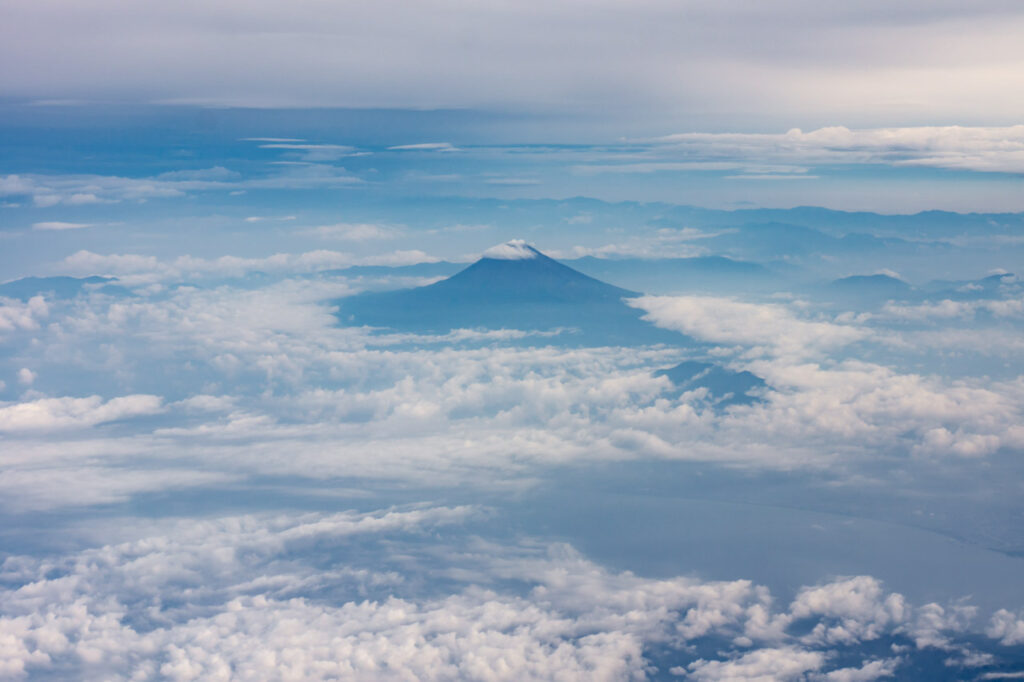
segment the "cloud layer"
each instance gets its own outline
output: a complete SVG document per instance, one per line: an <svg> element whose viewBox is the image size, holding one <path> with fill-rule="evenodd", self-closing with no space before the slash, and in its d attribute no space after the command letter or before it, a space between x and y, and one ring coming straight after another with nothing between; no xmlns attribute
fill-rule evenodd
<svg viewBox="0 0 1024 682"><path fill-rule="evenodd" d="M942 619L943 607L932 603L917 609L870 577L843 578L802 589L791 603L775 606L769 590L745 580L719 582L680 577L653 579L603 569L567 546L452 539L446 528L466 523L483 512L477 508L429 507L361 513L247 516L159 523L160 528L130 527L131 540L44 559L10 555L0 566L4 609L0 617L0 672L13 679L50 673L93 679L365 679L617 680L646 678L653 649L671 652L672 672L695 679L870 680L888 677L918 651L935 649L952 655L950 667L970 665L966 657L993 658L958 641L971 618ZM851 667L833 662L830 646L878 641L900 643L887 658L867 656ZM990 636L1012 645L1002 612L992 621ZM423 591L421 584L441 578L446 588ZM795 623L812 624L807 635L790 628Z"/></svg>
<svg viewBox="0 0 1024 682"><path fill-rule="evenodd" d="M549 344L572 331L462 330L431 336L340 327L327 299L352 292L354 285L343 277L286 279L254 289L153 288L150 282L213 268L306 268L302 257L283 256L259 261L185 259L170 266L146 257L78 255L70 259L129 270L138 283L132 296L85 295L63 302L12 302L3 309L14 354L4 379L14 392L0 407L0 429L22 455L9 457L1 484L9 509L90 504L188 480L205 486L206 478L162 479L166 470L201 471L228 480L251 476L347 477L430 482L520 485L551 464L653 459L700 461L753 469L786 470L806 467L843 476L880 465L903 468L960 459L991 459L1024 447L1022 379L956 379L904 370L842 354L848 349L908 342L876 327L814 316L801 306L706 297L649 297L633 300L659 323L710 343L715 361L762 376L769 386L757 403L721 410L701 386L681 393L656 372L692 355L682 335L679 348L579 348L570 353ZM83 484L57 495L69 467ZM158 471L136 471L132 457L144 456Z"/></svg>

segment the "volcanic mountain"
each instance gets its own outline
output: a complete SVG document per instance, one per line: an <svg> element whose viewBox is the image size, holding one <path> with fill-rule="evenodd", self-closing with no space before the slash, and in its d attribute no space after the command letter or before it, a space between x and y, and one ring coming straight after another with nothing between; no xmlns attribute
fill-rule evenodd
<svg viewBox="0 0 1024 682"><path fill-rule="evenodd" d="M706 398L719 409L734 405L750 405L761 401L760 393L767 390L766 382L760 377L748 371L735 371L711 363L689 360L667 369L654 372L655 377L667 376L674 388L673 395L678 398L682 393L700 388L707 389Z"/></svg>
<svg viewBox="0 0 1024 682"><path fill-rule="evenodd" d="M560 263L519 239L486 250L480 259L453 276L424 287L395 291L369 293L338 300L339 318L346 324L365 325L403 331L443 333L458 328L512 329L545 331L562 330L558 337L561 342L572 344L629 344L670 343L677 345L687 339L680 334L655 327L641 319L642 312L625 304L623 299L641 295L594 279Z"/></svg>

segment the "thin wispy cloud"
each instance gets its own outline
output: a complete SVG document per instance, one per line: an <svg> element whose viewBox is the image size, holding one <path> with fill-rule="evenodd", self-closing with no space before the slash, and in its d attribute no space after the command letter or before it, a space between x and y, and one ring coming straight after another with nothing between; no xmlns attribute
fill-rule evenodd
<svg viewBox="0 0 1024 682"><path fill-rule="evenodd" d="M338 223L330 225L325 225L306 229L304 232L324 239L332 239L344 241L360 242L396 239L403 235L403 230L397 226L368 223Z"/></svg>
<svg viewBox="0 0 1024 682"><path fill-rule="evenodd" d="M32 224L32 230L53 231L76 230L91 227L92 223L79 223L56 221L45 221Z"/></svg>
<svg viewBox="0 0 1024 682"><path fill-rule="evenodd" d="M424 151L447 152L457 152L462 150L447 142L435 142L433 143L421 143L400 145L388 147L389 150L398 151Z"/></svg>
<svg viewBox="0 0 1024 682"><path fill-rule="evenodd" d="M961 126L864 129L854 130L840 126L823 128L807 132L795 128L781 134L714 133L684 133L667 136L658 141L681 153L702 155L706 157L747 158L822 164L885 164L897 166L921 166L982 172L1024 173L1024 125L1004 127L967 127Z"/></svg>
<svg viewBox="0 0 1024 682"><path fill-rule="evenodd" d="M174 171L152 177L129 177L90 175L8 175L0 178L0 196L28 196L37 207L110 203L179 198L195 192L234 191L256 189L308 189L356 185L364 182L341 167L313 164L303 164L273 175L245 178L235 172L219 167L210 169Z"/></svg>
<svg viewBox="0 0 1024 682"><path fill-rule="evenodd" d="M359 155L368 155L370 152L360 151L354 147L346 145L298 143L266 143L259 146L263 149L269 149L282 150L299 154L304 161L317 162L331 161Z"/></svg>

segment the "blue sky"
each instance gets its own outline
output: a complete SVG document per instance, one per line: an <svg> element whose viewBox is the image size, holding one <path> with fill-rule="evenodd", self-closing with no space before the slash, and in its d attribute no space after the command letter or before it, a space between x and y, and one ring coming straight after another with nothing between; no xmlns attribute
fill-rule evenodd
<svg viewBox="0 0 1024 682"><path fill-rule="evenodd" d="M1001 680L1024 676L1024 279L1023 12L1016 2L670 2L661 0L576 2L186 2L160 6L117 0L0 1L0 480L0 678L36 680L379 679L490 680Z"/></svg>

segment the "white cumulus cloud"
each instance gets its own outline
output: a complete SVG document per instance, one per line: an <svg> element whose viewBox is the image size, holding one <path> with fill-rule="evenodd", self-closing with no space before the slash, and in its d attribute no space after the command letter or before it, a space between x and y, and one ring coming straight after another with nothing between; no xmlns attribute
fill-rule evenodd
<svg viewBox="0 0 1024 682"><path fill-rule="evenodd" d="M13 404L0 404L0 431L31 431L86 427L121 419L158 413L163 409L162 400L159 396L139 394L119 397L104 401L99 395L82 398L63 397L59 398L45 398Z"/></svg>

